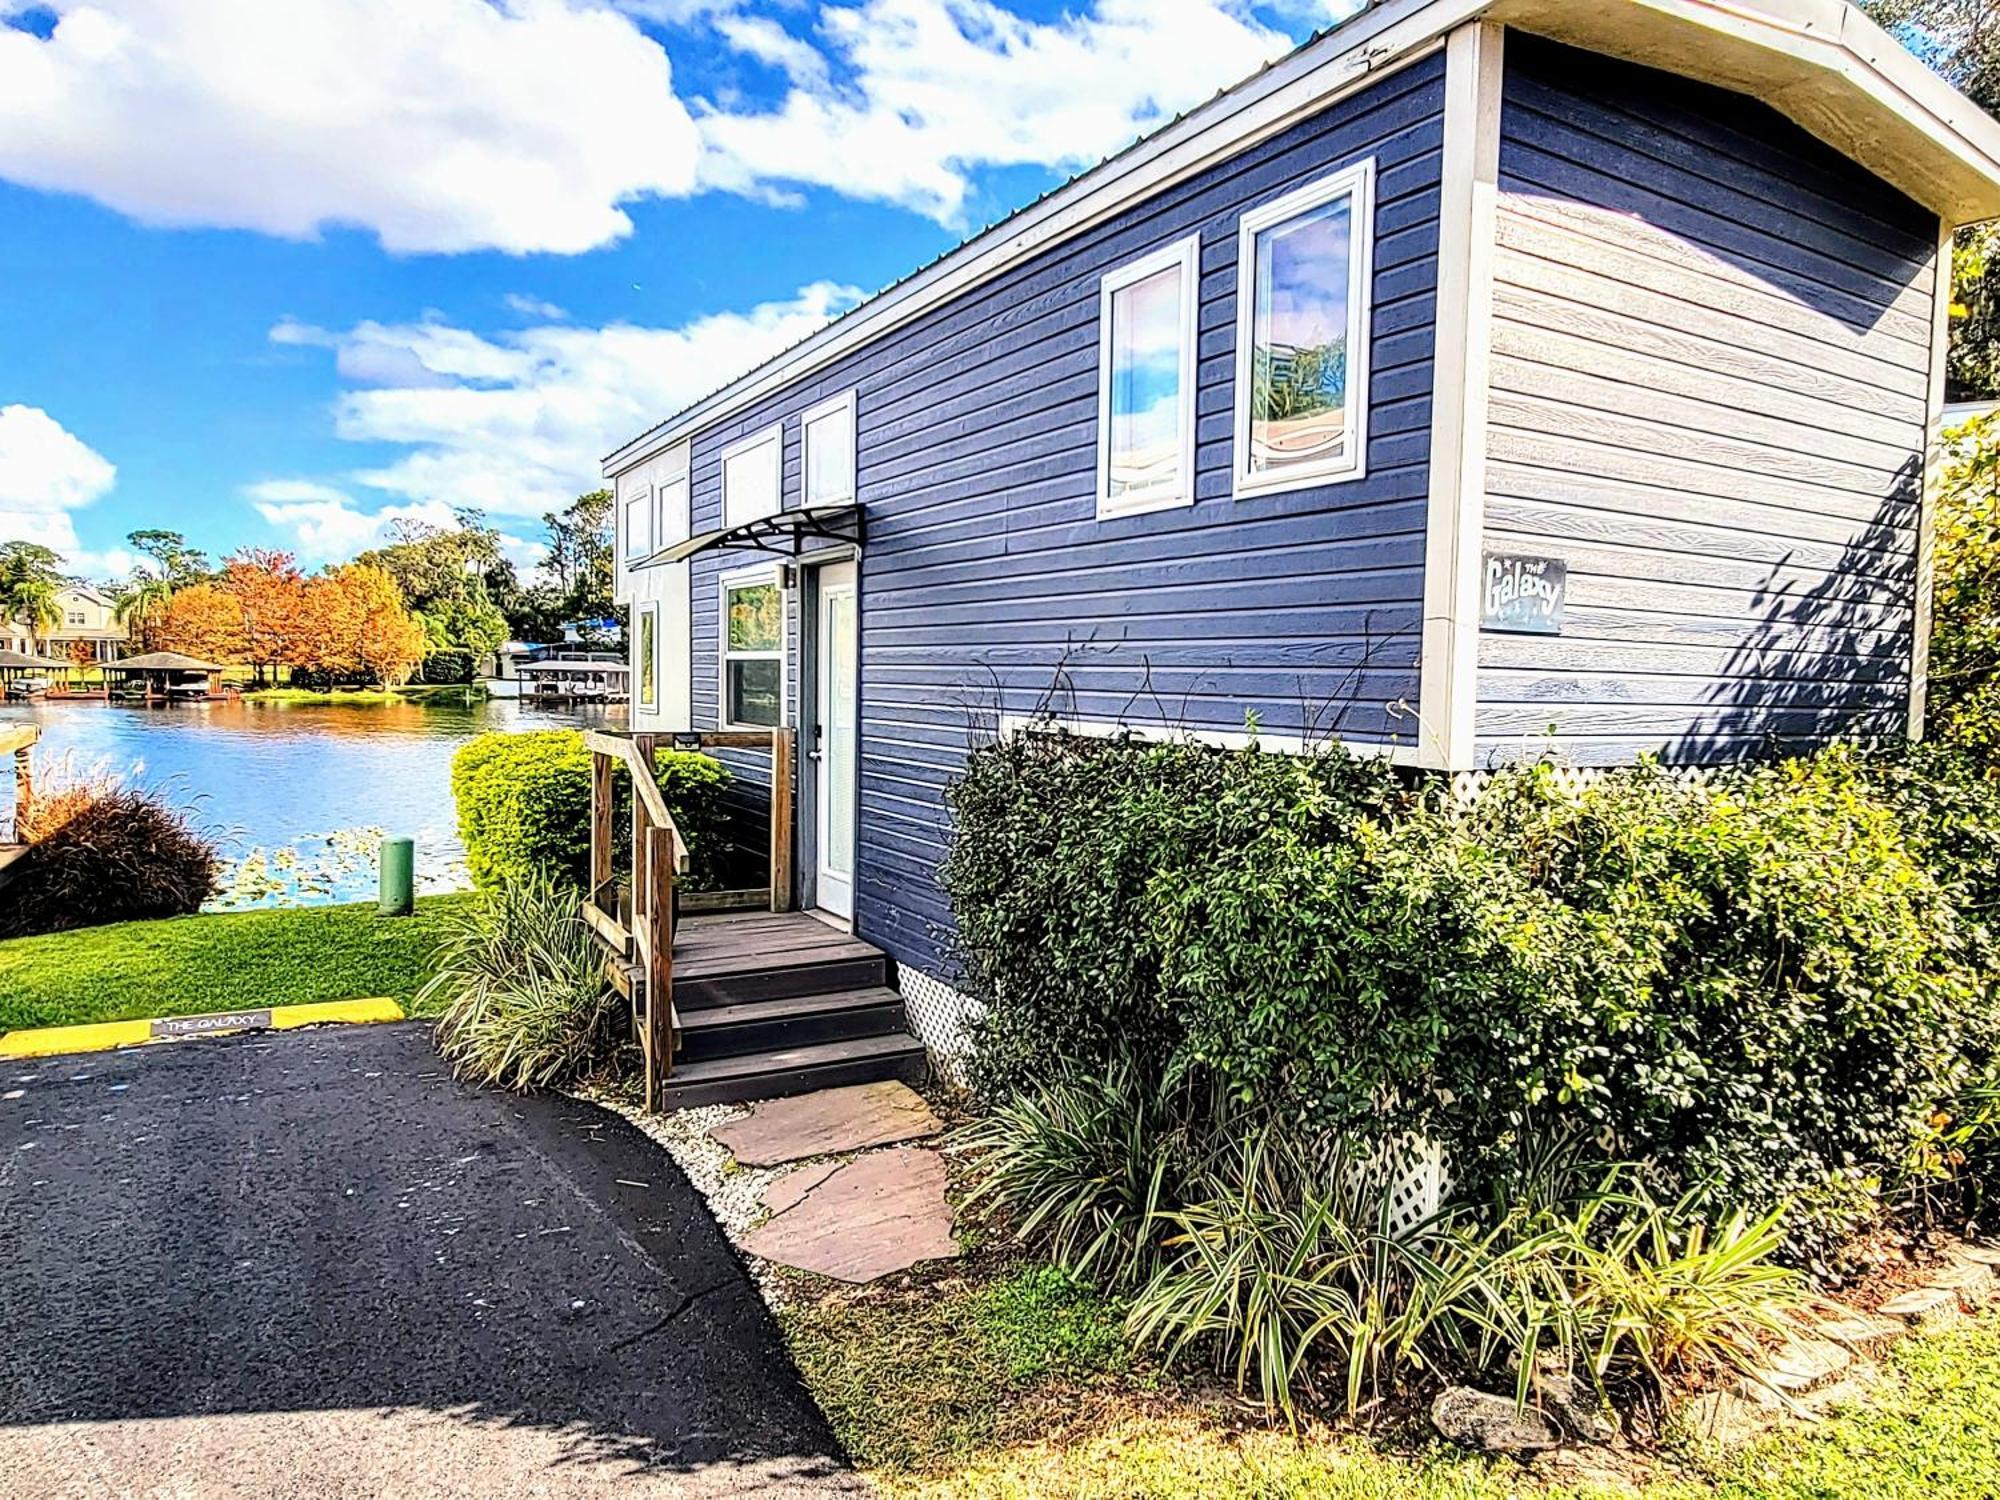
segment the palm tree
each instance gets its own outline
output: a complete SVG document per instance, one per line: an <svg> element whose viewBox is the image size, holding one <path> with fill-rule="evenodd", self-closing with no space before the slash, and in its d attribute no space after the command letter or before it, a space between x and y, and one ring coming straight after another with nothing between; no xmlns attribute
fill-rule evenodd
<svg viewBox="0 0 2000 1500"><path fill-rule="evenodd" d="M118 600L115 611L116 621L127 628L128 636L135 636L141 651L152 649L152 634L158 619L164 612L174 590L167 578L145 573L136 573L132 582Z"/></svg>
<svg viewBox="0 0 2000 1500"><path fill-rule="evenodd" d="M43 631L52 630L62 623L62 612L57 601L57 585L46 579L30 575L12 580L7 587L5 602L6 613L22 623L28 634L30 654L40 654L39 637Z"/></svg>

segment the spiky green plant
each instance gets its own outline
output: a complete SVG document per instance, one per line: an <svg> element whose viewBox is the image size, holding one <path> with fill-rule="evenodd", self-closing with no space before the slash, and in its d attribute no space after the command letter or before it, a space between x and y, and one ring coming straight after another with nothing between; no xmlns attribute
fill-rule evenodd
<svg viewBox="0 0 2000 1500"><path fill-rule="evenodd" d="M1075 1276L1118 1287L1136 1283L1152 1273L1156 1252L1155 1219L1161 1207L1172 1202L1188 1103L1184 1091L1143 1079L1129 1057L1097 1076L1072 1076L1019 1096L960 1133L956 1146L978 1155L977 1182L969 1202L993 1201L1013 1216L1017 1237L1037 1247Z"/></svg>
<svg viewBox="0 0 2000 1500"><path fill-rule="evenodd" d="M417 1008L443 1005L434 1033L439 1051L460 1078L519 1091L552 1087L575 1077L603 1047L614 1006L591 933L578 912L576 892L538 874L498 886L454 916L437 954L435 973L416 997Z"/></svg>

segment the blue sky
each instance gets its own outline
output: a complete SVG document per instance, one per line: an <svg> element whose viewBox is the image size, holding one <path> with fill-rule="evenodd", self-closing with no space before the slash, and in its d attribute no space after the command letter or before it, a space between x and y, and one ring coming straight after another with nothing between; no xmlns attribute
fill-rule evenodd
<svg viewBox="0 0 2000 1500"><path fill-rule="evenodd" d="M1340 0L1089 0L1066 9L1036 0L784 0L96 0L31 6L0 0L0 537L47 541L89 576L123 575L127 530L171 526L217 554L243 545L286 546L312 564L353 554L398 516L440 519L460 503L483 506L531 559L540 513L594 482L602 452L1164 118L1201 100L1332 19Z"/></svg>

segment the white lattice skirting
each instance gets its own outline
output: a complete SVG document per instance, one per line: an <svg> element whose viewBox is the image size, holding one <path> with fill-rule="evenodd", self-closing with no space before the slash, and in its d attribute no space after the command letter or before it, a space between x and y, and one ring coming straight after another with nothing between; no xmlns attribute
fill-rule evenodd
<svg viewBox="0 0 2000 1500"><path fill-rule="evenodd" d="M979 1008L976 1001L937 978L905 964L898 966L898 983L912 1030L924 1042L937 1069L955 1082L964 1082L964 1062L970 1051L968 1024Z"/></svg>

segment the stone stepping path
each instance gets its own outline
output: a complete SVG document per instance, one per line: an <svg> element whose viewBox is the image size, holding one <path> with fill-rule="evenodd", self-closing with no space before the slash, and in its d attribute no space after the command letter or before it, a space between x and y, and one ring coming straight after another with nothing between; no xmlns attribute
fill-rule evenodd
<svg viewBox="0 0 2000 1500"><path fill-rule="evenodd" d="M837 1088L756 1103L747 1116L718 1126L709 1133L746 1167L770 1167L821 1155L839 1154L936 1135L944 1128L923 1099L900 1081Z"/></svg>
<svg viewBox="0 0 2000 1500"><path fill-rule="evenodd" d="M899 1082L838 1088L755 1104L748 1115L718 1124L708 1134L747 1168L806 1162L772 1181L759 1199L771 1217L741 1241L745 1250L765 1260L861 1285L925 1261L958 1256L944 1162L936 1150L907 1143L938 1135L944 1127L920 1096ZM863 1152L846 1160L813 1159Z"/></svg>
<svg viewBox="0 0 2000 1500"><path fill-rule="evenodd" d="M959 1250L952 1232L953 1214L945 1195L946 1171L937 1151L907 1146L866 1155L844 1164L803 1167L772 1184L763 1197L775 1215L746 1239L744 1248L765 1259L859 1285L928 1260L957 1257Z"/></svg>

